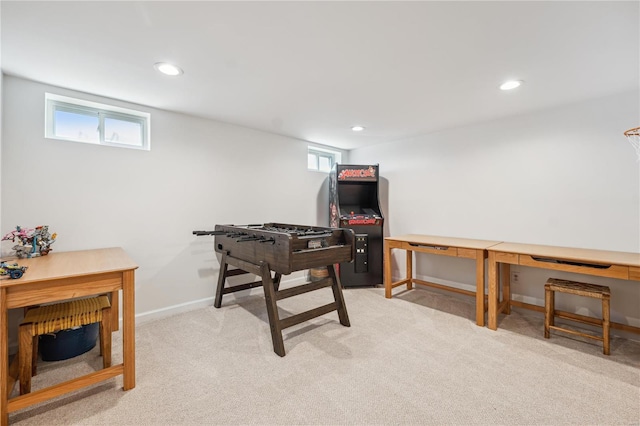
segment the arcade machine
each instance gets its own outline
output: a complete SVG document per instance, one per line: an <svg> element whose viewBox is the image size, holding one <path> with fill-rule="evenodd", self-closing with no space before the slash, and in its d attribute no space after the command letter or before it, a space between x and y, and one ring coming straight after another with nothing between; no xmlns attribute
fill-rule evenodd
<svg viewBox="0 0 640 426"><path fill-rule="evenodd" d="M378 197L379 165L351 165L335 164L330 174L329 190L330 214L330 226L336 228L351 228L355 234L356 253L353 263L339 263L339 276L344 287L373 286L383 284L383 220Z"/></svg>

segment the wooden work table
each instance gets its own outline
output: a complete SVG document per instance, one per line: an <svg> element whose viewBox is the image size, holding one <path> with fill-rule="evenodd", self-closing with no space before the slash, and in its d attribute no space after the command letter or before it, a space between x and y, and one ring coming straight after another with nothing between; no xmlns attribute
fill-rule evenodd
<svg viewBox="0 0 640 426"><path fill-rule="evenodd" d="M8 413L13 412L58 396L123 374L124 391L135 387L135 304L134 297L135 283L134 273L137 266L120 247L103 249L69 252L55 252L46 256L27 259L17 259L18 264L29 267L22 278L14 280L10 279L0 279L0 384L0 426L8 425ZM62 383L9 399L9 395L16 380L9 373L8 340L8 310L23 307L100 294L108 294L112 296L113 313L112 324L117 328L118 320L118 293L122 289L123 341L123 363Z"/></svg>
<svg viewBox="0 0 640 426"><path fill-rule="evenodd" d="M497 330L498 316L501 311L509 315L511 305L524 307L530 309L541 310L533 305L511 302L510 297L510 265L521 265L531 267L627 280L640 281L640 253L634 253L563 247L513 243L501 243L488 248L488 272L489 278L488 301L488 327L493 330ZM611 322L612 328L617 328L638 333L640 329ZM563 313L568 317L579 318L590 323L590 318L568 313ZM502 283L502 302L500 298L500 283Z"/></svg>
<svg viewBox="0 0 640 426"><path fill-rule="evenodd" d="M436 236L408 234L396 237L385 238L384 259L384 272L385 298L391 298L393 288L406 284L407 290L412 289L413 283L473 296L476 298L476 324L484 327L485 297L485 260L487 256L487 249L500 243L497 241L492 241ZM413 278L413 252L471 259L476 261L476 288L475 292L450 287ZM406 251L406 277L400 281L392 282L391 267L391 253L393 249L402 249Z"/></svg>

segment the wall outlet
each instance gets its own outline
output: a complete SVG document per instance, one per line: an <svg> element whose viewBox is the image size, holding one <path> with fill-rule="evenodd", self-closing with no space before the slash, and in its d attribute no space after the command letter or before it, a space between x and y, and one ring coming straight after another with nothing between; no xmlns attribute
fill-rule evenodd
<svg viewBox="0 0 640 426"><path fill-rule="evenodd" d="M512 283L516 283L519 282L520 274L518 271L511 271L511 281Z"/></svg>

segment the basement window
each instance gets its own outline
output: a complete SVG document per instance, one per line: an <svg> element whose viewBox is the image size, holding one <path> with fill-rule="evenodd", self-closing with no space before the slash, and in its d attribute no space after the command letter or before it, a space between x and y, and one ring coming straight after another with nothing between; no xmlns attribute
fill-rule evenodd
<svg viewBox="0 0 640 426"><path fill-rule="evenodd" d="M53 94L45 93L45 134L46 138L118 147L150 150L150 114L134 110Z"/></svg>
<svg viewBox="0 0 640 426"><path fill-rule="evenodd" d="M323 148L311 146L308 146L308 170L324 172L330 172L334 164L341 162L341 153Z"/></svg>

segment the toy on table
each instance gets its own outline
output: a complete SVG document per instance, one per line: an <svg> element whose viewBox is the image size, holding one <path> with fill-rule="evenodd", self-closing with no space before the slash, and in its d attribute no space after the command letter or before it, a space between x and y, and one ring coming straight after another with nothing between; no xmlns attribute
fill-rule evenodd
<svg viewBox="0 0 640 426"><path fill-rule="evenodd" d="M6 262L0 262L0 276L8 275L12 279L16 279L21 278L28 267L24 266L20 266L16 263L10 264Z"/></svg>
<svg viewBox="0 0 640 426"><path fill-rule="evenodd" d="M13 246L13 250L16 252L16 256L20 258L28 258L47 255L51 249L51 247L57 236L56 232L50 235L48 226L38 226L33 229L16 226L16 230L12 231L4 236L1 240L10 240L19 243Z"/></svg>

